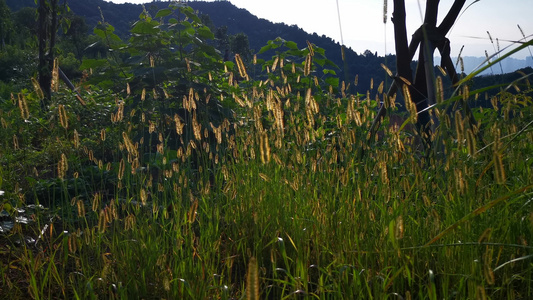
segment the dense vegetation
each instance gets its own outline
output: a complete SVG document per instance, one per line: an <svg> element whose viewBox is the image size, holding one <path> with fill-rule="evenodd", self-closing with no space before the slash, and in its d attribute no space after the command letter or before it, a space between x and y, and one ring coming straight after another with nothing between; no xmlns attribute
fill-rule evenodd
<svg viewBox="0 0 533 300"><path fill-rule="evenodd" d="M470 89L472 82L466 79L433 109L440 121L432 149L420 146L416 132L405 130L418 116L410 109L399 124L385 124L377 137L368 142L367 135L386 85L380 81L366 87L374 93L352 93L321 44L295 42L281 38L270 40L254 54L236 52L234 59L225 59L215 32L188 5L174 4L156 11L143 11L127 37L120 37L111 24L101 19L91 35L83 35L83 21L63 11L65 30L58 37L57 55L62 69L75 81L76 93L58 81L58 68L54 69L52 98L44 108L42 104L43 93L35 77L35 37L31 26L24 27L22 14L31 15L32 10L19 10L1 30L3 41L0 58L8 63L18 60L0 89L0 227L0 296L12 298L221 298L317 298L522 299L533 293L533 201L533 129L533 105L529 80L531 70L501 86L488 86L482 90ZM460 110L449 109L460 99L480 101L490 89L496 96L489 97L490 106L474 108L477 123L473 125ZM392 114L404 101L384 101ZM89 42L91 51L79 52L79 41ZM516 48L531 46L532 40ZM6 11L0 0L0 14Z"/></svg>
<svg viewBox="0 0 533 300"><path fill-rule="evenodd" d="M346 66L342 58L340 44L325 36L320 36L315 33L311 34L294 25L290 26L282 23L273 23L267 20L258 18L247 11L236 7L228 1L205 2L201 1L188 1L187 4L197 11L202 20L211 30L215 35L218 43L227 43L240 34L244 34L247 38L249 47L255 53L269 41L279 37L305 46L306 41L322 46L328 54L328 58L339 67L339 77L345 79L344 69L348 70L348 77L353 79L355 75L359 76L359 87L351 86L355 91L366 94L371 78L378 82L384 81L386 77L380 66L382 62L394 71L395 67L395 56L391 55L384 57L377 56L375 52L368 50L363 53L357 53L349 48L345 49ZM72 12L84 18L87 25L91 31L101 19L102 15L108 23L112 24L117 35L122 38L128 37L131 24L138 20L139 15L143 9L142 5L128 3L122 4L115 4L101 0L68 0ZM11 10L16 12L23 8L35 6L34 0L6 0ZM167 1L147 3L144 7L154 15L159 10L169 5ZM223 54L226 45L215 45ZM235 50L242 54L242 49L233 49L229 50Z"/></svg>

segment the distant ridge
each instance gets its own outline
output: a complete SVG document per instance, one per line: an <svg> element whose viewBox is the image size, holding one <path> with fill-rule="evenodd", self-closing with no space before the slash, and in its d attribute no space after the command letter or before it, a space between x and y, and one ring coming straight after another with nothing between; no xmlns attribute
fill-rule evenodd
<svg viewBox="0 0 533 300"><path fill-rule="evenodd" d="M350 48L346 48L346 62L342 61L341 50L341 45L325 35L309 34L294 24L290 26L283 23L273 23L269 21L255 16L246 10L238 8L228 1L207 2L203 1L190 1L186 3L202 14L208 15L216 27L228 26L228 34L245 33L249 40L251 49L257 51L270 40L280 37L288 41L295 41L301 49L306 46L306 41L313 43L326 50L326 56L340 68L336 73L344 81L344 68L347 68L348 81L353 84L356 75L358 75L358 92L365 93L370 86L371 79L378 83L387 80L385 71L381 67L382 63L386 65L394 72L396 59L394 55L379 58L373 51L368 50L363 53L356 53ZM101 20L101 16L114 27L118 36L127 37L131 26L137 20L142 10L142 4L117 4L101 0L69 0L68 5L75 14L85 17L86 22L91 29ZM528 66L533 67L533 58L528 56L527 60L508 58L497 64L485 71L480 75L499 75L503 73L509 73ZM469 73L476 69L486 59L482 57L463 57L464 72ZM16 11L24 7L36 7L35 0L5 0L12 11ZM144 7L150 12L155 14L159 9L168 7L169 1L159 1L145 4ZM461 67L457 64L457 71L461 72ZM440 58L435 58L437 64Z"/></svg>
<svg viewBox="0 0 533 300"><path fill-rule="evenodd" d="M527 67L533 67L533 57L528 57L525 59L518 59L509 57L496 64L479 74L484 76L491 75L499 75L513 72L517 70L526 68ZM464 68L464 72L468 74L474 71L487 64L486 57L479 57L468 56L462 57ZM461 71L461 67L459 63L456 67L458 71ZM492 62L498 58L496 56L490 60ZM456 57L451 59L455 62L458 62ZM440 59L436 59L436 63L440 63Z"/></svg>
<svg viewBox="0 0 533 300"><path fill-rule="evenodd" d="M370 86L370 81L380 82L385 80L386 73L381 67L382 63L386 64L391 70L395 70L395 56L381 57L376 56L373 51L368 50L361 54L357 53L350 48L345 49L346 64L342 59L341 52L341 45L325 35L309 34L294 24L290 26L283 23L274 23L253 15L245 9L241 9L226 1L207 2L203 1L190 1L186 3L201 14L208 15L216 27L228 26L228 34L245 33L248 37L251 49L257 51L269 41L280 37L288 41L295 41L301 48L306 47L306 40L320 47L325 49L327 58L331 60L340 68L336 73L344 80L344 66L348 71L348 80L353 84L356 75L358 75L358 92L365 93ZM131 24L137 21L142 9L142 4L116 4L100 0L69 0L68 5L75 14L85 17L86 22L91 29L101 20L100 8L105 21L114 26L117 34L123 37L127 37ZM7 5L14 11L24 7L36 7L34 0L6 0ZM154 13L159 9L168 7L169 2L152 2L144 5L147 10Z"/></svg>

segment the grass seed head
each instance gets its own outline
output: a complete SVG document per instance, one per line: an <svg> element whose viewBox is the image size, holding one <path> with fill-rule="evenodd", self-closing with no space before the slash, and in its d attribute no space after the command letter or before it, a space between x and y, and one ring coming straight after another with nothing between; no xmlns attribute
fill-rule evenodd
<svg viewBox="0 0 533 300"><path fill-rule="evenodd" d="M44 94L41 88L39 83L36 78L32 77L31 80L35 91L39 99L44 99Z"/></svg>
<svg viewBox="0 0 533 300"><path fill-rule="evenodd" d="M99 211L98 210L100 206L101 196L99 193L95 193L93 196L91 203L92 207L91 207L93 212Z"/></svg>
<svg viewBox="0 0 533 300"><path fill-rule="evenodd" d="M198 207L198 200L194 199L192 203L187 215L188 222L191 224L195 221ZM191 199L195 198L192 195L191 194Z"/></svg>
<svg viewBox="0 0 533 300"><path fill-rule="evenodd" d="M476 139L474 133L472 129L468 128L466 134L467 132L466 137L468 152L470 156L474 157L476 153Z"/></svg>
<svg viewBox="0 0 533 300"><path fill-rule="evenodd" d="M418 117L417 113L416 104L412 101L411 96L408 85L406 84L405 83L402 87L405 100L406 107L410 114L410 118L412 123L416 123Z"/></svg>
<svg viewBox="0 0 533 300"><path fill-rule="evenodd" d="M259 269L257 261L255 257L252 257L249 262L248 264L248 268L246 278L246 299L249 300L255 300L259 299Z"/></svg>
<svg viewBox="0 0 533 300"><path fill-rule="evenodd" d="M85 205L83 200L79 199L76 202L77 206L78 216L80 217L84 217L86 213L85 209Z"/></svg>
<svg viewBox="0 0 533 300"><path fill-rule="evenodd" d="M183 133L183 128L185 124L181 121L181 117L177 114L175 114L174 117L175 124L176 128L176 132L178 135L182 135Z"/></svg>
<svg viewBox="0 0 533 300"><path fill-rule="evenodd" d="M119 180L123 180L122 179L124 175L125 169L125 163L124 158L122 158L119 164L119 168L118 177Z"/></svg>
<svg viewBox="0 0 533 300"><path fill-rule="evenodd" d="M137 170L140 166L140 165L139 161L137 157L136 157L132 160L131 165L131 172L134 176L136 174Z"/></svg>
<svg viewBox="0 0 533 300"><path fill-rule="evenodd" d="M246 80L249 80L248 74L247 74L245 66L241 57L239 54L235 54L235 58L239 73L240 76Z"/></svg>
<svg viewBox="0 0 533 300"><path fill-rule="evenodd" d="M53 63L52 76L51 87L54 92L57 92L59 89L59 67L58 60L59 59L55 58Z"/></svg>
<svg viewBox="0 0 533 300"><path fill-rule="evenodd" d="M107 226L106 221L106 217L105 210L103 209L101 209L99 213L98 224L98 231L101 233L105 233L106 227Z"/></svg>
<svg viewBox="0 0 533 300"><path fill-rule="evenodd" d="M437 99L436 99L439 104L443 102L444 98L444 91L442 78L443 77L439 76L437 78L437 89L436 87L437 93Z"/></svg>
<svg viewBox="0 0 533 300"><path fill-rule="evenodd" d="M468 85L464 85L463 88L463 94L462 92L463 101L468 101L468 99L470 96L470 91Z"/></svg>
<svg viewBox="0 0 533 300"><path fill-rule="evenodd" d="M192 122L193 131L195 139L199 141L202 139L201 130L201 125L197 120L197 118L196 113L193 113Z"/></svg>
<svg viewBox="0 0 533 300"><path fill-rule="evenodd" d="M66 177L66 173L68 170L68 161L66 156L63 152L61 155L61 158L58 164L57 171L58 169L58 178L63 179Z"/></svg>
<svg viewBox="0 0 533 300"><path fill-rule="evenodd" d="M23 93L19 93L18 96L18 102L19 108L21 115L21 117L25 120L29 119L29 114L30 116L28 105L26 98Z"/></svg>
<svg viewBox="0 0 533 300"><path fill-rule="evenodd" d="M143 206L146 205L147 200L148 196L146 191L145 189L141 189L140 194L140 198Z"/></svg>
<svg viewBox="0 0 533 300"><path fill-rule="evenodd" d="M77 238L77 234L70 234L68 238L68 245L69 253L75 253L77 250L77 243L78 245Z"/></svg>
<svg viewBox="0 0 533 300"><path fill-rule="evenodd" d="M306 42L308 46L309 54L312 56L314 56L314 49L313 44L308 41L306 41Z"/></svg>
<svg viewBox="0 0 533 300"><path fill-rule="evenodd" d="M456 131L457 139L459 143L462 143L464 139L464 121L462 117L461 111L457 110L455 112L455 119L454 117Z"/></svg>
<svg viewBox="0 0 533 300"><path fill-rule="evenodd" d="M276 68L277 70L278 63L280 59L279 55L278 57L277 55L274 59L273 64L272 62L271 72L275 72Z"/></svg>
<svg viewBox="0 0 533 300"><path fill-rule="evenodd" d="M58 107L58 111L60 123L61 126L66 129L68 128L68 116L66 112L66 110L63 104L60 104Z"/></svg>
<svg viewBox="0 0 533 300"><path fill-rule="evenodd" d="M190 59L186 58L185 59L187 70L189 73L193 70L191 70L191 65L189 60Z"/></svg>
<svg viewBox="0 0 533 300"><path fill-rule="evenodd" d="M305 61L304 68L304 76L309 76L310 72L311 74L312 60L312 55L310 54L308 54Z"/></svg>

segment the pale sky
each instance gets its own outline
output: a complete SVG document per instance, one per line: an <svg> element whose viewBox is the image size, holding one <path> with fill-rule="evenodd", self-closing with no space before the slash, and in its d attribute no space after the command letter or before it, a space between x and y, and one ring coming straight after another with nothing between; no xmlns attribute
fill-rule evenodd
<svg viewBox="0 0 533 300"><path fill-rule="evenodd" d="M319 35L325 35L340 42L341 38L337 10L337 1L339 5L344 44L359 53L363 52L368 49L381 55L385 53L394 53L394 38L393 25L390 19L393 9L393 0L388 0L388 22L383 24L383 0L230 0L237 7L246 9L256 16L275 22L282 22L289 25L295 25L310 33L315 32ZM480 0L464 11L448 36L452 46L452 56L457 56L462 46L465 45L462 56L485 56L485 49L490 55L497 50L497 37L501 50L511 43L507 41L516 41L524 39L517 25L521 27L529 41L533 38L533 0ZM408 37L422 24L426 0L405 0L406 4ZM455 0L441 0L439 17L441 21ZM134 0L105 0L117 3L146 3L152 1ZM532 54L526 49L513 57L522 59ZM476 0L467 0L465 8ZM487 31L489 31L494 43L490 41Z"/></svg>

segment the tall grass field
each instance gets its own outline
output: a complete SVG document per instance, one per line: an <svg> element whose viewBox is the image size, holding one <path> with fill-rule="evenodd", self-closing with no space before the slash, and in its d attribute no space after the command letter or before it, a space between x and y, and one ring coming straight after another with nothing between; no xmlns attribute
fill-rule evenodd
<svg viewBox="0 0 533 300"><path fill-rule="evenodd" d="M334 84L335 71L324 71L325 52L317 45L303 45L281 40L272 41L248 62L237 54L234 60L225 62L189 36L210 38L209 29L186 7L163 10L160 16L181 13L180 26L165 28L161 20L144 15L129 42L115 40L110 25L95 33L110 37L110 47L129 53L107 57L105 65L95 60L85 62L85 76L76 83L86 105L78 101L75 94L58 82L47 110L40 108L42 93L38 85L15 92L0 105L0 203L0 299L317 299L527 299L533 295L533 102L529 73L517 81L482 89L471 89L467 78L431 110L440 120L429 147L419 140L413 125L417 117L400 98L388 99L378 81L364 94L350 92L356 81ZM367 135L381 101L392 114L401 114L401 124L391 124L386 117L377 136ZM477 119L471 122L460 107L448 109L463 99L470 103ZM184 46L179 54L161 51L159 40ZM143 64L133 64L126 57L139 57Z"/></svg>

